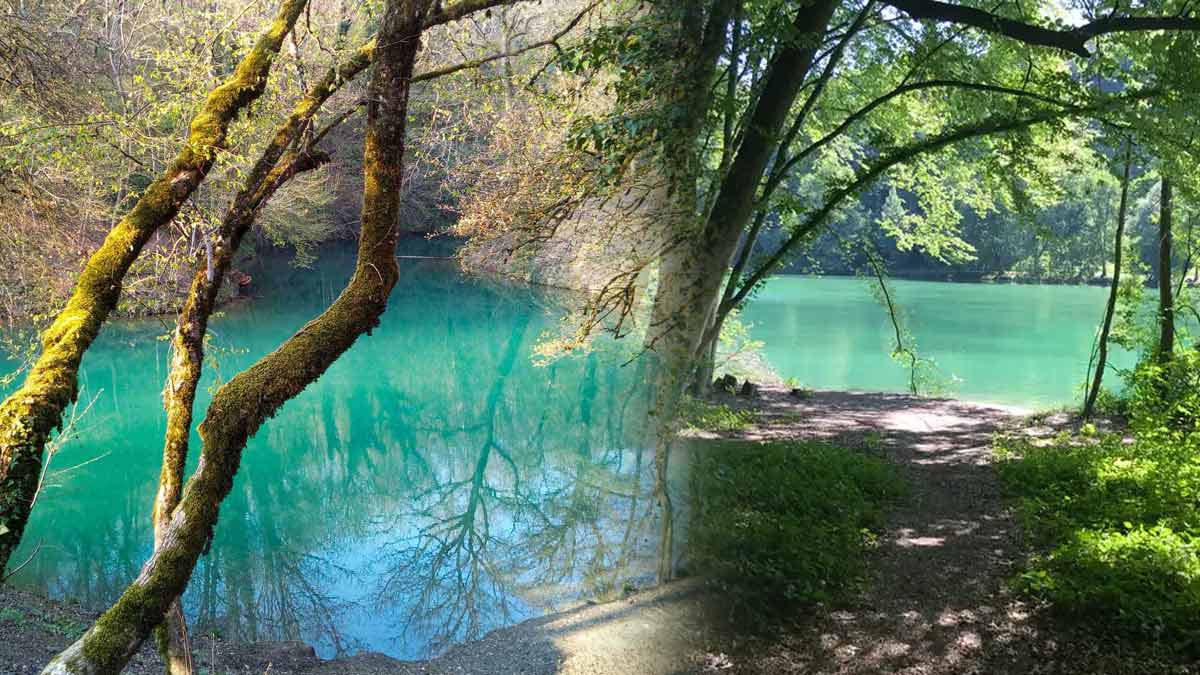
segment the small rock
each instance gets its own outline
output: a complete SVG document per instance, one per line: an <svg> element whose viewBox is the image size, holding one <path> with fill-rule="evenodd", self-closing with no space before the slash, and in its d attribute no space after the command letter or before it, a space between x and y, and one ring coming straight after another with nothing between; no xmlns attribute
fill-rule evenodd
<svg viewBox="0 0 1200 675"><path fill-rule="evenodd" d="M758 385L748 380L746 380L743 384L739 392L738 391L739 396L750 398L757 398L760 394L760 389Z"/></svg>
<svg viewBox="0 0 1200 675"><path fill-rule="evenodd" d="M737 390L737 378L730 374L726 374L713 381L713 386L714 390L734 394Z"/></svg>

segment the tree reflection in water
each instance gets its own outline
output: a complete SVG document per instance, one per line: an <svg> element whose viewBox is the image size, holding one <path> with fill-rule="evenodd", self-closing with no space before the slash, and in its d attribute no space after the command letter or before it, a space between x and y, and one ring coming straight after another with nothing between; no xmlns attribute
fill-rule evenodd
<svg viewBox="0 0 1200 675"><path fill-rule="evenodd" d="M627 585L652 581L657 547L651 452L643 450L644 392L638 367L620 367L630 356L601 350L539 366L533 360L539 335L555 328L561 309L542 293L465 279L446 266L410 267L375 337L358 343L320 382L292 402L251 442L233 491L223 507L215 537L184 598L197 635L209 631L240 640L300 639L316 645L324 657L368 648L402 658L424 658L458 641L580 601L613 597ZM64 489L38 505L27 541L45 548L14 582L97 607L109 602L135 574L152 546L148 514L152 501L162 417L157 391L143 374L162 359L151 327L144 327L131 356L132 327L88 357L85 377L106 389L98 415L74 452L80 459L110 451L113 455L79 470ZM249 351L220 354L223 371L239 368L303 322L320 303L320 292L302 287L311 272L244 308L233 308L217 327L217 335Z"/></svg>
<svg viewBox="0 0 1200 675"><path fill-rule="evenodd" d="M450 644L472 638L535 613L534 607L558 607L577 597L609 597L636 572L629 567L640 541L633 536L651 513L639 509L642 451L634 450L633 466L625 466L627 451L610 449L596 457L591 450L592 434L584 434L580 448L546 450L546 431L555 411L548 407L523 422L534 427L533 436L523 436L505 402L513 366L527 341L528 316L513 323L513 330L473 436L480 443L470 473L454 473L413 497L412 508L398 514L397 531L406 520L423 524L384 546L381 561L386 572L379 579L379 604L403 619L398 627L402 634L415 630L428 635L429 650L436 652ZM578 399L582 428L589 428L597 389L596 355L589 356ZM623 422L609 419L615 425L604 428L620 432ZM457 436L456 429L441 432Z"/></svg>

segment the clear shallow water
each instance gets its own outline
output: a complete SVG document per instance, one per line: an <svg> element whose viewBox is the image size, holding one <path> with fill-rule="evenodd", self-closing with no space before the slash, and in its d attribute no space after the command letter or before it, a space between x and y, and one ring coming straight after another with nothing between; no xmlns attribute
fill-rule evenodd
<svg viewBox="0 0 1200 675"><path fill-rule="evenodd" d="M448 263L407 263L380 329L360 341L315 384L290 403L250 441L232 493L224 504L210 552L199 563L184 600L193 628L243 640L300 639L315 645L324 657L368 649L407 659L428 658L454 643L582 600L616 594L627 581L644 582L654 570L653 502L649 488L651 458L633 438L642 413L635 367L620 367L626 358L595 353L539 367L532 350L541 332L554 328L560 312L548 296L528 290L464 279ZM112 324L84 360L81 399L97 401L79 423L78 434L53 460L50 474L13 565L37 553L12 582L101 609L117 597L151 552L150 517L165 425L160 399L167 355L163 322ZM257 301L230 307L214 326L217 370L227 378L275 346L323 307L344 283L349 260L335 257L316 270L287 270Z"/></svg>
<svg viewBox="0 0 1200 675"><path fill-rule="evenodd" d="M968 284L896 280L890 283L921 357L934 359L939 377L949 385L949 394L966 399L1039 408L1077 400L1107 296L1104 287ZM886 312L874 296L870 280L840 277L781 276L772 280L743 312L753 338L765 341L765 357L783 377L794 377L813 388L906 391L909 372L890 357L894 334ZM1135 355L1118 350L1109 357L1114 366L1131 367ZM1111 371L1106 377L1108 386L1115 386L1119 380Z"/></svg>

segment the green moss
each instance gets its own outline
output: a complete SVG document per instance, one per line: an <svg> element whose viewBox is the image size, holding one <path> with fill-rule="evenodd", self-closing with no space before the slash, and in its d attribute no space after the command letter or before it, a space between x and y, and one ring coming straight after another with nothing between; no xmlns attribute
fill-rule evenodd
<svg viewBox="0 0 1200 675"><path fill-rule="evenodd" d="M67 306L43 335L43 351L22 387L0 406L0 524L5 528L0 537L0 570L6 565L23 532L40 472L43 450L51 432L61 424L62 411L77 397L76 382L80 361L117 303L125 275L151 236L174 217L180 205L198 186L212 166L214 150L224 144L227 127L237 114L261 94L275 54L308 0L285 0L272 24L226 82L214 89L193 121L187 142L167 171L150 185L132 208L112 230L84 268Z"/></svg>

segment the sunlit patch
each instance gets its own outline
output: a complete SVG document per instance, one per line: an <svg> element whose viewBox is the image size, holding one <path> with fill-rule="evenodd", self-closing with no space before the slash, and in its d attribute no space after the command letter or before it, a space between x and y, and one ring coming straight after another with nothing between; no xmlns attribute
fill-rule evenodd
<svg viewBox="0 0 1200 675"><path fill-rule="evenodd" d="M945 537L931 537L927 536L921 537L912 537L902 536L897 538L896 544L903 548L926 547L939 547L945 544Z"/></svg>
<svg viewBox="0 0 1200 675"><path fill-rule="evenodd" d="M968 631L963 633L956 639L955 644L959 648L967 650L976 650L982 648L982 639L979 634L973 631Z"/></svg>
<svg viewBox="0 0 1200 675"><path fill-rule="evenodd" d="M893 640L885 640L872 650L872 656L878 659L889 658L897 658L909 654L912 650L912 646L906 643Z"/></svg>

